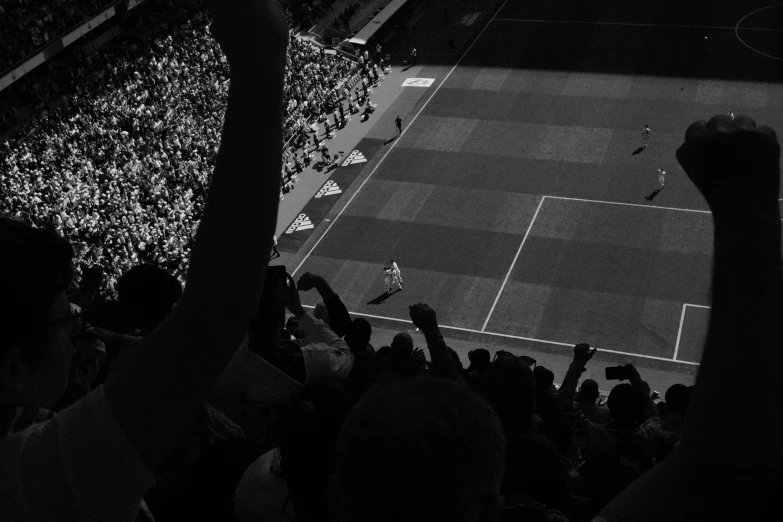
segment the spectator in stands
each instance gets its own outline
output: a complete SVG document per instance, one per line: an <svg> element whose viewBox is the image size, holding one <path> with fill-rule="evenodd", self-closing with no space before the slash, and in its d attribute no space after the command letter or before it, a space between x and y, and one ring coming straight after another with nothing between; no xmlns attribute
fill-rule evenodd
<svg viewBox="0 0 783 522"><path fill-rule="evenodd" d="M574 394L579 377L585 370L585 366L595 352L586 344L579 344L574 349L574 359L566 375L558 393L559 406L585 447L585 480L591 498L590 516L594 515L634 480L650 468L661 436L661 424L657 409L650 398L649 390L633 365L626 365L630 375L630 384L617 384L609 394L608 405L612 421L604 426L591 421L579 408L579 403L574 403Z"/></svg>
<svg viewBox="0 0 783 522"><path fill-rule="evenodd" d="M665 405L666 413L662 420L662 439L655 460L660 461L667 457L672 451L681 438L685 420L685 416L692 392L692 388L681 384L674 384L667 391L665 395L665 403L660 403L659 406Z"/></svg>
<svg viewBox="0 0 783 522"><path fill-rule="evenodd" d="M288 29L278 2L266 1L253 11L245 5L215 5L213 30L232 66L233 75L222 141L205 214L201 222L187 286L175 312L169 315L115 380L96 389L55 418L45 411L53 406L67 385L73 350L71 339L77 319L70 313L65 291L71 279L72 245L52 233L4 218L0 222L0 276L6 297L16 305L1 316L3 335L0 353L0 395L4 438L0 442L2 519L49 520L59 519L134 520L144 494L153 482L152 472L166 459L203 404L203 398L245 334L259 299L261 282L266 270L278 203L276 176L259 176L253 173L276 171L282 140L281 104ZM247 237L266 238L247 243Z"/></svg>
<svg viewBox="0 0 783 522"><path fill-rule="evenodd" d="M557 406L557 389L554 385L554 373L543 366L536 366L534 370L536 395L536 414L540 421L536 423L538 432L551 440L557 448L560 455L567 455L573 439L573 431Z"/></svg>
<svg viewBox="0 0 783 522"><path fill-rule="evenodd" d="M307 389L301 398L282 412L281 417L282 431L281 444L260 457L248 468L236 490L236 512L240 520L290 520L284 515L289 504L298 521L325 521L329 519L327 500L327 483L334 470L334 447L341 424L349 408L352 404L344 387L339 381L326 381ZM285 477L282 484L274 472L280 473Z"/></svg>
<svg viewBox="0 0 783 522"><path fill-rule="evenodd" d="M153 265L146 264L133 267L121 277L118 287L118 297L120 306L128 318L129 323L138 330L141 336L147 336L164 320L181 296L182 292L182 287L179 281L165 270Z"/></svg>
<svg viewBox="0 0 783 522"><path fill-rule="evenodd" d="M348 415L338 438L336 470L329 483L329 504L333 520L344 522L364 520L451 521L493 521L498 519L503 507L503 499L499 492L504 468L505 442L498 418L478 395L461 384L449 380L418 377L393 382L370 391Z"/></svg>
<svg viewBox="0 0 783 522"><path fill-rule="evenodd" d="M482 385L487 371L491 363L489 351L483 348L469 351L468 356L470 363L469 367L465 371L465 378L466 382L476 385Z"/></svg>
<svg viewBox="0 0 783 522"><path fill-rule="evenodd" d="M596 403L599 397L599 390L597 382L592 379L585 379L581 385L577 397L578 406L587 419L598 424L604 425L611 420L609 409Z"/></svg>
<svg viewBox="0 0 783 522"><path fill-rule="evenodd" d="M209 401L245 430L251 432L266 445L279 445L279 413L307 389L326 380L346 381L353 370L355 357L344 340L340 339L326 323L317 319L303 308L292 279L288 276L285 281L268 277L264 287L259 313L252 323L248 335L209 394ZM294 341L281 339L285 318L285 307L294 315L305 332L304 339ZM261 409L265 411L260 417L257 411Z"/></svg>
<svg viewBox="0 0 783 522"><path fill-rule="evenodd" d="M569 496L571 487L568 475L568 469L564 464L556 447L548 438L535 432L532 428L533 414L535 407L535 379L532 371L525 361L506 352L499 352L495 359L486 372L484 391L488 401L501 420L507 442L506 459L506 471L501 492L514 503L532 500L566 511L570 509Z"/></svg>

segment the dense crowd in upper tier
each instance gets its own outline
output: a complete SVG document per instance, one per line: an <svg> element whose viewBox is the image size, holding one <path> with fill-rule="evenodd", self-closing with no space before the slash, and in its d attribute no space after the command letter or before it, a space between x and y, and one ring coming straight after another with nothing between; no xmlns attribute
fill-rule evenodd
<svg viewBox="0 0 783 522"><path fill-rule="evenodd" d="M31 0L8 0L0 4L0 39L3 48L0 52L0 72L24 59L31 53L58 37L65 31L73 27L101 8L116 2L116 0L80 0L35 2Z"/></svg>
<svg viewBox="0 0 783 522"><path fill-rule="evenodd" d="M191 248L218 147L227 95L228 66L208 29L208 14L202 12L167 36L154 41L149 49L128 48L108 57L104 65L85 78L79 76L79 68L70 67L76 91L70 98L70 107L46 112L26 125L13 139L0 145L2 160L0 167L0 212L36 225L53 228L78 246L79 272L82 266L99 266L106 276L105 289L113 289L121 273L140 261L154 262L180 275L186 272ZM286 109L286 136L291 136L300 127L318 119L327 103L331 108L337 96L334 88L354 70L353 62L322 52L308 43L290 37L284 105Z"/></svg>

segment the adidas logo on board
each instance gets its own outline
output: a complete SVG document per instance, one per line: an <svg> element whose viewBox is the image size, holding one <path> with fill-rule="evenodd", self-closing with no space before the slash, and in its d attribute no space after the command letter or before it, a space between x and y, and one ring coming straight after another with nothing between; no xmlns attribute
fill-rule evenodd
<svg viewBox="0 0 783 522"><path fill-rule="evenodd" d="M354 150L346 159L342 164L342 166L346 166L352 164L367 162L366 157L358 150Z"/></svg>
<svg viewBox="0 0 783 522"><path fill-rule="evenodd" d="M322 188L316 193L315 198L320 198L323 196L327 196L334 195L342 193L342 191L336 183L332 180L328 180Z"/></svg>
<svg viewBox="0 0 783 522"><path fill-rule="evenodd" d="M286 231L286 234L291 234L296 231L301 231L315 228L314 226L309 218L304 214L300 214L289 227Z"/></svg>

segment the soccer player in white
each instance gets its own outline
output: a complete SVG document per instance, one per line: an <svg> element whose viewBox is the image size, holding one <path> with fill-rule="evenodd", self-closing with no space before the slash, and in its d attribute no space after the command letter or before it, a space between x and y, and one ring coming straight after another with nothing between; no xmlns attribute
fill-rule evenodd
<svg viewBox="0 0 783 522"><path fill-rule="evenodd" d="M398 265L391 259L392 279L393 282L392 287L395 283L398 286L399 290L402 290L401 284L402 282L401 274Z"/></svg>
<svg viewBox="0 0 783 522"><path fill-rule="evenodd" d="M651 133L651 131L648 125L645 125L645 128L642 134L643 140L643 146L646 147Z"/></svg>
<svg viewBox="0 0 783 522"><path fill-rule="evenodd" d="M664 169L660 168L658 170L658 177L660 186L658 190L662 190L664 186L665 178L666 171Z"/></svg>
<svg viewBox="0 0 783 522"><path fill-rule="evenodd" d="M388 294L390 293L392 284L392 272L390 267L384 267L384 285L385 293Z"/></svg>

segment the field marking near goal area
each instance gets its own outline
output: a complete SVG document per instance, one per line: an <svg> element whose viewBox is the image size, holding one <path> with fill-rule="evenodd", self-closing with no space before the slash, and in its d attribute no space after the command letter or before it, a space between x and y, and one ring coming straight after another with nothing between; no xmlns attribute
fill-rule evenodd
<svg viewBox="0 0 783 522"><path fill-rule="evenodd" d="M485 332L486 327L492 315L514 267L536 219L545 199L555 199L612 205L646 208L647 209L668 210L684 212L711 214L711 211L688 209L673 207L665 207L659 206L597 200L543 195L541 199L520 246L514 258L498 293L480 332Z"/></svg>
<svg viewBox="0 0 783 522"><path fill-rule="evenodd" d="M687 307L697 308L704 309L710 309L711 307L707 306L694 304L690 303L684 303L682 307L681 315L679 324L678 331L673 358L673 360L677 360L678 353L685 316Z"/></svg>
<svg viewBox="0 0 783 522"><path fill-rule="evenodd" d="M341 216L368 181L374 174L389 154L400 140L396 139L392 144L386 151L386 152L343 207L329 224L327 228L303 258L291 275L295 275L331 229L334 224ZM465 50L449 72L436 88L427 100L422 105L419 110L413 117L410 122L401 133L398 138L402 137L412 125L440 89L448 80L452 74L484 33L490 26L492 22L505 6L508 0L505 0L501 6L497 9L489 21L478 34L470 45Z"/></svg>
<svg viewBox="0 0 783 522"><path fill-rule="evenodd" d="M465 332L532 342L573 348L577 343L567 343L527 337L478 330L466 328L443 325L439 324L440 329L461 331ZM670 362L692 366L699 366L699 363L690 362L643 354L626 352L602 348L593 347L599 352L635 357L659 361ZM359 316L402 323L413 325L412 321L396 318L356 312L349 312L349 314ZM306 308L314 309L316 307L309 305L301 305Z"/></svg>

